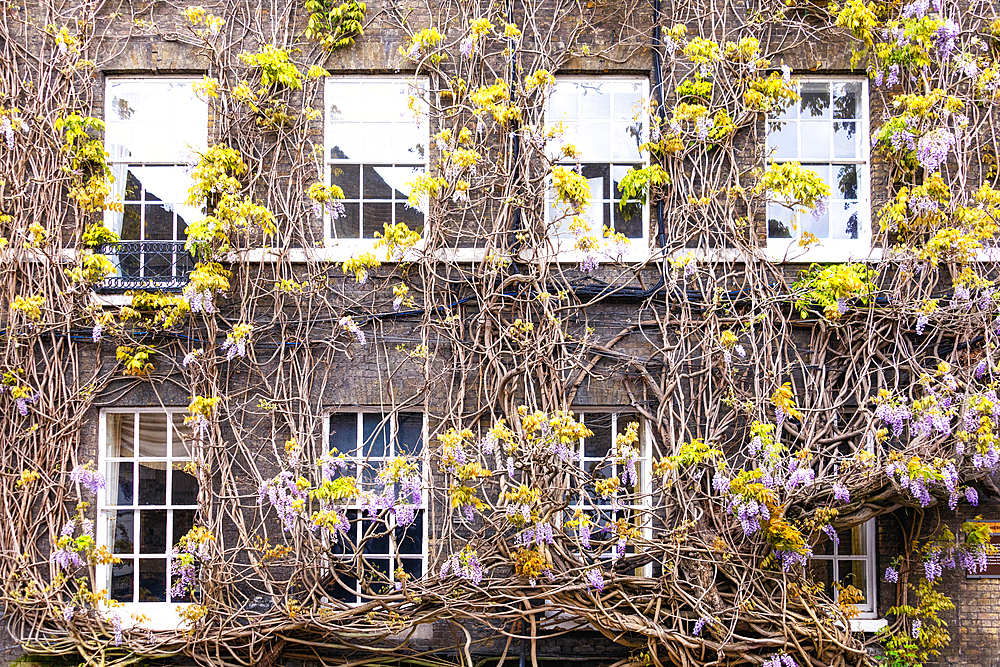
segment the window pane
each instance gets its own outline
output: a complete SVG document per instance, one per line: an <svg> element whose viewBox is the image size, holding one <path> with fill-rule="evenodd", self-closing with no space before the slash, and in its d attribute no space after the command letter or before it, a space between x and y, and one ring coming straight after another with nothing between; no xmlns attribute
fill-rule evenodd
<svg viewBox="0 0 1000 667"><path fill-rule="evenodd" d="M380 458L388 455L389 432L389 423L381 414L368 413L363 415L363 439L364 445L362 453L363 458L375 457Z"/></svg>
<svg viewBox="0 0 1000 667"><path fill-rule="evenodd" d="M596 200L601 199L608 199L610 196L610 166L606 164L583 164L581 171L582 176L587 179L590 189L592 197Z"/></svg>
<svg viewBox="0 0 1000 667"><path fill-rule="evenodd" d="M831 205L830 213L832 229L832 238L839 239L855 239L859 238L859 221L858 204L850 202L836 203Z"/></svg>
<svg viewBox="0 0 1000 667"><path fill-rule="evenodd" d="M831 157L830 150L831 124L824 122L800 122L801 142L801 156L804 158L821 158L826 159Z"/></svg>
<svg viewBox="0 0 1000 667"><path fill-rule="evenodd" d="M609 119L611 112L610 104L611 98L606 86L600 82L577 83L580 99L580 118L585 119Z"/></svg>
<svg viewBox="0 0 1000 667"><path fill-rule="evenodd" d="M412 524L405 528L397 526L395 529L395 537L398 553L403 554L422 554L422 548L423 524L424 511L418 511Z"/></svg>
<svg viewBox="0 0 1000 667"><path fill-rule="evenodd" d="M130 461L122 462L108 462L108 476L107 503L113 505L132 505L134 496L133 481L134 463Z"/></svg>
<svg viewBox="0 0 1000 667"><path fill-rule="evenodd" d="M125 204L121 231L119 235L122 240L140 240L140 236L142 227L142 208L141 204Z"/></svg>
<svg viewBox="0 0 1000 667"><path fill-rule="evenodd" d="M166 445L167 415L162 412L144 412L139 414L139 457L166 457Z"/></svg>
<svg viewBox="0 0 1000 667"><path fill-rule="evenodd" d="M362 539L364 543L363 550L364 554L384 555L390 553L390 545L389 532L383 521L364 519L362 522L362 528L363 532Z"/></svg>
<svg viewBox="0 0 1000 667"><path fill-rule="evenodd" d="M166 597L167 560L161 558L153 559L139 559L139 581L138 602L166 602Z"/></svg>
<svg viewBox="0 0 1000 667"><path fill-rule="evenodd" d="M847 531L843 531L839 533L840 541L838 552L840 556L860 556L867 555L867 541L865 538L865 525L857 526Z"/></svg>
<svg viewBox="0 0 1000 667"><path fill-rule="evenodd" d="M140 462L138 466L139 473L138 488L138 505L166 505L166 462Z"/></svg>
<svg viewBox="0 0 1000 667"><path fill-rule="evenodd" d="M585 160L594 160L611 159L611 144L610 140L611 124L606 122L583 122L578 125L576 137L569 142L576 145ZM625 159L631 159L631 156L621 156Z"/></svg>
<svg viewBox="0 0 1000 667"><path fill-rule="evenodd" d="M148 204L144 207L145 233L145 239L150 240L168 241L174 239L174 217L172 204L160 205L152 205ZM158 271L166 264L161 256L154 259L150 258L146 263L147 267L156 266L157 271L156 275L164 275Z"/></svg>
<svg viewBox="0 0 1000 667"><path fill-rule="evenodd" d="M792 210L784 206L777 204L767 204L768 231L768 238L788 239L792 238L794 229L792 220L793 214Z"/></svg>
<svg viewBox="0 0 1000 667"><path fill-rule="evenodd" d="M358 601L357 590L357 579L342 572L337 572L338 580L329 592L332 598L348 603L355 603Z"/></svg>
<svg viewBox="0 0 1000 667"><path fill-rule="evenodd" d="M330 147L328 157L332 160L362 160L364 155L363 147L363 137L358 131L358 126L343 124L331 125L327 131L327 142Z"/></svg>
<svg viewBox="0 0 1000 667"><path fill-rule="evenodd" d="M854 200L858 199L858 180L857 165L842 165L834 167L837 181L831 188L831 196L834 198L840 198Z"/></svg>
<svg viewBox="0 0 1000 667"><path fill-rule="evenodd" d="M110 513L108 529L108 533L111 541L110 547L114 554L132 554L134 551L134 534L133 511L129 510L118 510Z"/></svg>
<svg viewBox="0 0 1000 667"><path fill-rule="evenodd" d="M196 505L198 494L198 483L196 478L191 474L184 470L186 463L174 463L172 473L171 505Z"/></svg>
<svg viewBox="0 0 1000 667"><path fill-rule="evenodd" d="M809 565L810 574L815 582L822 585L826 595L832 598L834 594L833 584L833 562L830 560L812 560Z"/></svg>
<svg viewBox="0 0 1000 667"><path fill-rule="evenodd" d="M808 119L831 118L831 110L829 84L825 82L808 82L802 84L800 93L801 97L800 103L801 113L801 118Z"/></svg>
<svg viewBox="0 0 1000 667"><path fill-rule="evenodd" d="M140 554L165 554L167 550L167 510L147 510L139 513L140 523Z"/></svg>
<svg viewBox="0 0 1000 667"><path fill-rule="evenodd" d="M632 121L642 118L643 113L642 104L641 88L640 84L636 83L631 86L632 90L622 90L614 94L613 99L614 108L613 117L617 119Z"/></svg>
<svg viewBox="0 0 1000 667"><path fill-rule="evenodd" d="M808 232L820 239L830 238L830 214L828 210L820 213L816 213L809 211L803 211L799 213L797 217L803 233Z"/></svg>
<svg viewBox="0 0 1000 667"><path fill-rule="evenodd" d="M421 413L402 413L397 416L398 429L397 438L398 445L397 454L402 455L419 455L422 451L422 435L423 419Z"/></svg>
<svg viewBox="0 0 1000 667"><path fill-rule="evenodd" d="M615 231L623 234L630 239L641 241L643 234L643 218L644 206L638 201L627 202L622 206L616 203L614 206L614 225Z"/></svg>
<svg viewBox="0 0 1000 667"><path fill-rule="evenodd" d="M612 128L612 146L611 157L615 159L636 160L643 159L639 148L643 140L643 129L641 124L637 123L622 124L617 122Z"/></svg>
<svg viewBox="0 0 1000 667"><path fill-rule="evenodd" d="M409 229L418 233L422 233L424 226L424 216L422 212L411 207L405 203L394 203L395 223L404 223Z"/></svg>
<svg viewBox="0 0 1000 667"><path fill-rule="evenodd" d="M365 202L363 206L363 232L364 238L375 239L374 232L384 233L384 224L392 224L392 204L389 202Z"/></svg>
<svg viewBox="0 0 1000 667"><path fill-rule="evenodd" d="M356 203L348 203L344 205L344 214L332 222L333 238L342 239L356 239L360 238L360 205Z"/></svg>
<svg viewBox="0 0 1000 667"><path fill-rule="evenodd" d="M423 574L423 564L422 560L416 559L402 559L402 565L404 572L409 575L411 579L419 579Z"/></svg>
<svg viewBox="0 0 1000 667"><path fill-rule="evenodd" d="M172 455L175 458L191 458L191 453L185 439L191 435L191 428L184 424L184 413L174 413L171 417L174 430L172 434L172 445L171 443Z"/></svg>
<svg viewBox="0 0 1000 667"><path fill-rule="evenodd" d="M768 124L769 129L768 134L768 147L774 150L772 157L782 159L793 159L798 157L797 134L797 124L789 122L770 121Z"/></svg>
<svg viewBox="0 0 1000 667"><path fill-rule="evenodd" d="M388 199L392 197L392 188L385 180L388 173L389 167L378 167L369 165L365 165L363 169L363 195L364 199Z"/></svg>
<svg viewBox="0 0 1000 667"><path fill-rule="evenodd" d="M836 119L856 119L861 117L860 113L862 86L861 82L843 82L833 84L834 105L833 116Z"/></svg>
<svg viewBox="0 0 1000 667"><path fill-rule="evenodd" d="M108 455L114 457L134 457L133 435L135 414L107 414Z"/></svg>
<svg viewBox="0 0 1000 667"><path fill-rule="evenodd" d="M866 572L866 562L858 560L838 560L839 576L839 580L842 586L850 585L860 590L863 595L863 600L857 604L861 605L868 605L867 592L868 586Z"/></svg>
<svg viewBox="0 0 1000 667"><path fill-rule="evenodd" d="M834 158L856 158L860 157L861 153L860 141L861 137L858 131L859 122L842 122L833 124L834 132Z"/></svg>
<svg viewBox="0 0 1000 667"><path fill-rule="evenodd" d="M360 165L352 164L336 164L331 166L331 184L339 186L343 190L345 199L356 199L360 198Z"/></svg>
<svg viewBox="0 0 1000 667"><path fill-rule="evenodd" d="M357 451L357 415L352 413L336 413L331 415L330 428L330 446L331 450L335 448L341 453L352 455L356 455Z"/></svg>
<svg viewBox="0 0 1000 667"><path fill-rule="evenodd" d="M194 523L196 510L172 510L173 532L173 545L177 545L184 536L194 527Z"/></svg>
<svg viewBox="0 0 1000 667"><path fill-rule="evenodd" d="M610 450L612 444L611 423L611 414L588 413L585 417L584 424L593 432L593 436L586 438L584 444L584 456L588 458L603 458Z"/></svg>
<svg viewBox="0 0 1000 667"><path fill-rule="evenodd" d="M578 100L576 95L577 89L577 84L563 81L557 81L548 103L547 116L547 121L553 124L562 120L575 120L578 116L578 110L577 106Z"/></svg>
<svg viewBox="0 0 1000 667"><path fill-rule="evenodd" d="M134 601L134 587L133 582L134 574L133 559L121 559L121 563L110 565L111 575L110 598L120 602L131 603Z"/></svg>

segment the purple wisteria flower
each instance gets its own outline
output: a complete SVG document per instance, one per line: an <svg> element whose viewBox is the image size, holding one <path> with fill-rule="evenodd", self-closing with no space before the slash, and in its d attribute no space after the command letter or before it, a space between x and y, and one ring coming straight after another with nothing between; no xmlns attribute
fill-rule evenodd
<svg viewBox="0 0 1000 667"><path fill-rule="evenodd" d="M887 88L891 88L899 84L899 65L895 64L889 67L888 77L885 82Z"/></svg>
<svg viewBox="0 0 1000 667"><path fill-rule="evenodd" d="M956 46L956 40L960 32L960 27L956 22L949 18L944 21L934 34L935 45L942 60L946 60L950 57Z"/></svg>
<svg viewBox="0 0 1000 667"><path fill-rule="evenodd" d="M750 536L759 530L761 526L761 521L767 522L770 518L770 514L766 505L758 502L753 498L746 499L739 497L734 501L731 511L735 511L737 517L746 536Z"/></svg>
<svg viewBox="0 0 1000 667"><path fill-rule="evenodd" d="M202 291L197 291L193 290L185 290L184 297L193 313L202 312L206 314L211 314L215 312L212 292L208 290Z"/></svg>
<svg viewBox="0 0 1000 667"><path fill-rule="evenodd" d="M887 582L893 583L897 583L899 580L899 572L894 566L890 566L886 568L884 577Z"/></svg>
<svg viewBox="0 0 1000 667"><path fill-rule="evenodd" d="M772 655L770 659L764 662L761 667L798 667L798 664L786 653Z"/></svg>
<svg viewBox="0 0 1000 667"><path fill-rule="evenodd" d="M365 346L367 341L365 334L353 320L353 318L349 316L343 316L339 322L340 326L354 335L357 341L360 345Z"/></svg>
<svg viewBox="0 0 1000 667"><path fill-rule="evenodd" d="M461 42L460 49L461 54L465 57L470 57L474 50L475 44L474 39L470 36L465 39Z"/></svg>
<svg viewBox="0 0 1000 667"><path fill-rule="evenodd" d="M775 553L781 559L782 567L785 572L789 572L795 566L803 568L807 565L808 559L811 553L800 553L793 551L784 551L776 550Z"/></svg>
<svg viewBox="0 0 1000 667"><path fill-rule="evenodd" d="M919 335L923 335L925 328L929 321L929 315L926 313L920 313L917 320L916 325L916 333Z"/></svg>
<svg viewBox="0 0 1000 667"><path fill-rule="evenodd" d="M599 267L599 259L596 255L588 254L581 262L579 266L579 271L586 273L591 273Z"/></svg>
<svg viewBox="0 0 1000 667"><path fill-rule="evenodd" d="M15 144L15 135L11 121L8 117L5 116L2 122L8 150L14 150Z"/></svg>
<svg viewBox="0 0 1000 667"><path fill-rule="evenodd" d="M843 484L839 482L834 483L832 488L835 499L841 502L849 503L851 497L850 490Z"/></svg>
<svg viewBox="0 0 1000 667"><path fill-rule="evenodd" d="M913 415L911 411L907 406L903 405L894 406L888 403L882 403L876 408L875 417L892 426L894 436L899 437L903 432L905 425L905 421L911 419Z"/></svg>
<svg viewBox="0 0 1000 667"><path fill-rule="evenodd" d="M954 137L946 128L939 128L928 133L919 140L917 147L917 158L926 172L934 172L947 160L949 151L956 141Z"/></svg>
<svg viewBox="0 0 1000 667"><path fill-rule="evenodd" d="M811 468L798 468L789 477L786 483L786 490L790 491L798 486L808 487L815 481L815 471Z"/></svg>
<svg viewBox="0 0 1000 667"><path fill-rule="evenodd" d="M713 620L711 617L703 616L698 619L692 631L692 635L696 636L700 636L701 632L706 624Z"/></svg>
<svg viewBox="0 0 1000 667"><path fill-rule="evenodd" d="M103 325L99 324L95 324L92 330L92 341L97 344L101 339L103 331Z"/></svg>
<svg viewBox="0 0 1000 667"><path fill-rule="evenodd" d="M120 646L123 640L123 631L121 619L118 614L111 614L110 618L113 630L115 647Z"/></svg>
<svg viewBox="0 0 1000 667"><path fill-rule="evenodd" d="M970 504L974 506L978 506L979 500L978 493L975 489L971 487L967 487L965 491L965 495L966 499Z"/></svg>
<svg viewBox="0 0 1000 667"><path fill-rule="evenodd" d="M97 494L99 490L104 489L106 485L106 481L101 474L91 469L88 465L84 466L78 465L74 467L70 474L70 479L73 483L77 483L88 489L92 494Z"/></svg>
<svg viewBox="0 0 1000 667"><path fill-rule="evenodd" d="M221 350L227 352L226 359L230 361L237 356L242 357L246 357L246 341L244 338L234 341L231 336L226 339L221 346Z"/></svg>
<svg viewBox="0 0 1000 667"><path fill-rule="evenodd" d="M598 568L592 568L586 572L586 577L588 584L599 592L603 592L605 586L605 582L601 570Z"/></svg>
<svg viewBox="0 0 1000 667"><path fill-rule="evenodd" d="M921 619L916 619L912 622L911 631L911 636L915 639L919 638L920 629L922 625Z"/></svg>

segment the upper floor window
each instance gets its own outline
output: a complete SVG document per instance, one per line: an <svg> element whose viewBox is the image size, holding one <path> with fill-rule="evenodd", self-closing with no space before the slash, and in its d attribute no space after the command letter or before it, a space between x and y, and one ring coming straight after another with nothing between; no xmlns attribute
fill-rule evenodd
<svg viewBox="0 0 1000 667"><path fill-rule="evenodd" d="M424 212L409 206L410 184L427 169L429 134L423 99L426 89L425 81L393 77L327 78L325 93L326 106L325 159L328 183L340 187L344 193L343 209L326 215L325 227L327 240L348 247L370 245L375 239L375 232L383 233L384 224L405 223L412 231L423 232Z"/></svg>
<svg viewBox="0 0 1000 667"><path fill-rule="evenodd" d="M766 206L768 252L776 257L800 255L809 260L827 258L832 261L868 257L871 247L868 93L866 79L801 78L800 83L800 101L768 120L767 147L769 158L775 162L796 162L821 176L830 188L831 194L825 206L812 211L771 203ZM808 233L818 240L820 257L815 252L804 255L799 243Z"/></svg>
<svg viewBox="0 0 1000 667"><path fill-rule="evenodd" d="M330 415L328 423L329 449L345 455L348 461L346 469L335 473L355 477L366 498L346 514L351 528L331 545L332 552L346 560L361 552L366 566L363 571L338 572L339 585L332 593L334 598L351 603L360 602L367 591L381 592L384 587L391 588L401 583L402 575L414 579L423 576L427 560L425 515L426 495L421 489L419 503L414 503L413 489L401 484L386 483L379 479L379 473L394 457L405 457L419 467L421 480L426 469L424 462L424 419L422 413L400 413L385 415L379 412L338 412ZM412 519L407 525L397 516L398 508L406 504L413 510ZM386 511L386 506L397 508L397 512Z"/></svg>
<svg viewBox="0 0 1000 667"><path fill-rule="evenodd" d="M546 122L550 127L562 122L565 130L557 146L560 151L563 144L573 144L581 155L579 161L563 161L560 165L576 169L587 179L592 197L583 217L590 227L588 235L602 240L605 227L620 233L632 241L625 255L638 256L647 252L649 220L647 206L637 200L623 202L618 184L630 170L644 168L649 162L639 147L648 140L644 102L648 97L648 81L640 78L600 77L576 78L558 78L547 102ZM549 196L548 217L550 224L558 224L559 248L561 252L572 250L579 234L570 233L571 220Z"/></svg>
<svg viewBox="0 0 1000 667"><path fill-rule="evenodd" d="M875 611L875 521L871 520L865 523L827 538L816 546L810 565L814 581L824 584L828 596L838 601L843 591L847 586L852 586L860 592L862 598L856 602L856 606L861 614L872 615Z"/></svg>
<svg viewBox="0 0 1000 667"><path fill-rule="evenodd" d="M192 602L187 592L179 597L171 594L170 562L172 549L193 526L198 505L198 481L190 471L191 451L181 435L185 412L156 409L102 411L99 432L99 443L107 484L98 499L98 543L106 546L120 562L98 567L98 589L107 588L111 599L124 603L161 602Z"/></svg>
<svg viewBox="0 0 1000 667"><path fill-rule="evenodd" d="M165 78L121 79L113 78L107 80L105 101L106 147L114 180L112 193L123 201L123 212L105 212L105 225L124 242L109 255L118 270L111 282L122 282L122 287L141 287L145 285L175 287L182 286L191 268L189 259L183 249L187 225L202 216L200 209L185 204L192 181L189 166L206 147L208 131L208 107L193 92L193 79Z"/></svg>

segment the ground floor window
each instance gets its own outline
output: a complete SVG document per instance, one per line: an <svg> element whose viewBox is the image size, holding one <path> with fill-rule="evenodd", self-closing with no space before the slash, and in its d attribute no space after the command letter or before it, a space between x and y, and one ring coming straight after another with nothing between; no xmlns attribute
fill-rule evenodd
<svg viewBox="0 0 1000 667"><path fill-rule="evenodd" d="M97 539L108 548L120 562L101 567L99 588L107 588L110 598L125 603L152 602L191 602L189 594L180 599L170 595L170 561L172 548L193 527L198 504L198 482L191 469L192 459L190 443L184 440L184 412L157 408L124 411L108 410L101 414L100 441L103 467L107 483L99 502L99 523Z"/></svg>

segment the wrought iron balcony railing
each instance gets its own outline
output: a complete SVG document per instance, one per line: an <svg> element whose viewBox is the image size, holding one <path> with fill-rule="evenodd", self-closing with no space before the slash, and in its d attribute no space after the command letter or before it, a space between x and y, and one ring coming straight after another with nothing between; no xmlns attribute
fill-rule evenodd
<svg viewBox="0 0 1000 667"><path fill-rule="evenodd" d="M185 249L185 241L119 241L118 243L106 244L99 247L98 252L105 255L116 266L116 273L108 277L96 287L98 292L118 292L133 289L146 289L170 291L180 290L187 284L189 275L194 268L195 260Z"/></svg>

